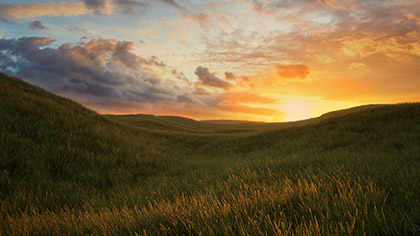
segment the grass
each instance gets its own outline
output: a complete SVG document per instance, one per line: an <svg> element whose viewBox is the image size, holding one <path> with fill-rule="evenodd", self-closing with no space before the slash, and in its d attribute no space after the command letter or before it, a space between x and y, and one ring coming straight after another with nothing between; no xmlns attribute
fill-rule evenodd
<svg viewBox="0 0 420 236"><path fill-rule="evenodd" d="M266 235L420 235L420 104L378 105L361 107L330 113L315 119L291 123L266 123L214 121L196 121L184 118L143 115L122 116L100 115L76 103L4 74L0 74L0 235Z"/></svg>

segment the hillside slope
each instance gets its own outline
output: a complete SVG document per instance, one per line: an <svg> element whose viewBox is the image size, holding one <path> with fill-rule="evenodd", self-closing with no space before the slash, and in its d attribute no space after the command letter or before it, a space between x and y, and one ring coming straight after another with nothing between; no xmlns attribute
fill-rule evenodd
<svg viewBox="0 0 420 236"><path fill-rule="evenodd" d="M75 193L84 194L79 190L102 189L110 188L115 184L129 181L136 176L148 175L157 171L161 172L164 168L163 164L166 160L163 153L157 147L163 146L158 139L129 127L116 123L89 110L76 103L14 78L0 74L0 112L3 116L0 120L0 148L1 188L2 198L18 193L20 189L26 189L33 197L42 199L45 192L56 191L55 187L60 186L59 196L65 199L62 203L67 205L81 201ZM26 209L25 203L18 208ZM48 198L42 201L49 202ZM61 206L60 200L57 207Z"/></svg>
<svg viewBox="0 0 420 236"><path fill-rule="evenodd" d="M349 234L410 235L420 234L420 120L420 104L376 105L337 112L302 122L269 124L265 123L196 121L177 117L157 117L149 115L115 116L102 116L76 103L4 74L0 74L0 235L110 234L115 235L168 235L201 234L210 235L311 234L324 235Z"/></svg>

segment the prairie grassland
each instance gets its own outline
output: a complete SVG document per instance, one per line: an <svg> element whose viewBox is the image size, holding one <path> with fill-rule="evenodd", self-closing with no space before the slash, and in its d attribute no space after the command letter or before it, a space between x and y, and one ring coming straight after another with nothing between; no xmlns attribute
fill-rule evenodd
<svg viewBox="0 0 420 236"><path fill-rule="evenodd" d="M319 118L300 122L269 124L265 123L196 121L178 117L158 117L147 115L119 116L102 116L78 104L1 73L0 78L0 216L0 235L276 235L420 235L420 104L379 105L363 107L331 113Z"/></svg>

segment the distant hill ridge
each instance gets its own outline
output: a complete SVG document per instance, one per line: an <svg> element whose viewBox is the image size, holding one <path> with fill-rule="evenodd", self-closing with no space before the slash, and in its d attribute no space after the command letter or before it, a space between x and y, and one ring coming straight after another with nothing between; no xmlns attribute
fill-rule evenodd
<svg viewBox="0 0 420 236"><path fill-rule="evenodd" d="M182 131L183 130L198 129L202 131L225 126L226 129L233 128L248 128L253 130L257 125L258 129L264 127L269 129L274 128L279 128L316 123L326 119L335 118L349 114L364 111L370 109L382 107L388 105L367 105L341 110L329 112L319 117L298 121L290 122L274 123L256 122L240 120L208 120L198 121L184 117L144 115L140 114L132 115L107 115L101 116L77 103L57 95L55 95L36 86L31 85L17 78L12 77L0 73L2 89L1 93L4 104L10 104L8 107L15 112L22 109L28 112L32 111L35 116L40 110L32 107L33 103L37 103L45 109L56 110L56 112L61 112L65 114L71 111L89 116L88 117L107 120L106 117L117 120L124 120L132 124L139 126L144 125L145 128L157 128ZM8 108L3 106L3 109Z"/></svg>
<svg viewBox="0 0 420 236"><path fill-rule="evenodd" d="M47 109L50 111L57 110L54 112L64 114L72 112L85 115L90 118L102 119L103 122L110 122L109 117L112 120L123 120L134 125L139 126L144 125L144 128L157 128L177 130L202 129L202 130L214 128L227 127L253 128L258 127L258 129L263 127L268 128L279 128L317 123L321 121L340 117L355 113L363 112L367 110L399 105L378 104L366 105L340 110L329 112L317 117L291 122L271 123L247 121L243 120L209 120L197 121L186 117L168 116L159 116L142 114L124 115L100 115L95 112L88 109L77 103L39 88L17 78L0 73L1 92L2 104L1 108L6 112L8 108L9 115L13 114L18 117L18 111L34 115L42 113L41 110ZM39 105L34 107L35 103Z"/></svg>

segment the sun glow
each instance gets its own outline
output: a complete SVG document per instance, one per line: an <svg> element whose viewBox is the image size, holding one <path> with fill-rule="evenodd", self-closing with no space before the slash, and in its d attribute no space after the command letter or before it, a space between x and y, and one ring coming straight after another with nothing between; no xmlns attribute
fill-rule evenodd
<svg viewBox="0 0 420 236"><path fill-rule="evenodd" d="M285 119L287 121L293 121L305 119L309 118L312 114L311 114L307 104L305 102L297 100L291 100L282 105L281 110L288 114L287 115Z"/></svg>

